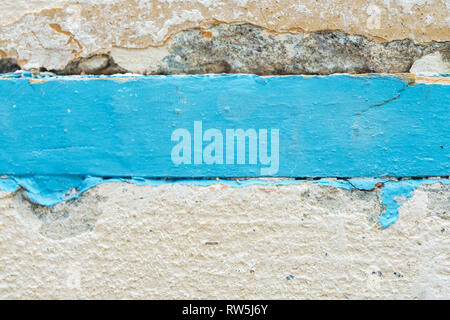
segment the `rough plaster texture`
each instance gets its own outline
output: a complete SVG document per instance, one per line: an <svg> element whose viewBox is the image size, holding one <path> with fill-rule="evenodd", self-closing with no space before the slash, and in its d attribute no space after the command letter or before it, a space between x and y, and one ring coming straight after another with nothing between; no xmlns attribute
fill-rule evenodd
<svg viewBox="0 0 450 320"><path fill-rule="evenodd" d="M450 299L450 188L440 183L416 188L411 198L398 197L400 219L383 231L376 222L384 209L377 191L346 190L307 182L297 185L232 187L219 184L207 187L180 185L140 186L124 183L106 183L89 190L78 199L61 203L49 208L31 203L22 191L0 194L0 299L93 298L181 299L204 298L236 299L319 298L377 298ZM381 72L449 73L450 5L449 0L339 0L335 1L293 0L191 0L0 0L0 74L20 69L46 69L62 74L109 74L129 72L154 74L244 72L263 74L311 73L315 74Z"/></svg>
<svg viewBox="0 0 450 320"><path fill-rule="evenodd" d="M104 184L88 191L78 200L61 203L49 209L30 204L20 192L12 194L1 193L0 200L0 299L29 298L231 298L241 299L272 298L411 298L415 299L450 298L450 236L450 188L439 183L417 188L410 199L398 199L402 204L399 222L382 231L375 222L383 209L375 191L344 190L306 182L297 185L281 186L251 186L243 188L232 188L220 184L207 187L197 186L163 185L156 187L119 183Z"/></svg>
<svg viewBox="0 0 450 320"><path fill-rule="evenodd" d="M199 28L181 32L175 35L163 46L144 49L136 49L112 48L111 56L117 64L134 73L157 74L169 74L236 73L252 73L260 75L358 73L408 73L414 62L422 58L421 62L413 69L417 74L424 70L435 73L445 73L450 67L450 57L450 42L435 42L425 45L416 44L411 40L402 40L380 43L361 36L349 35L339 31L320 31L309 33L302 32L278 34L250 24L220 24L210 27L208 33ZM431 68L429 59L422 60L423 55L436 55Z"/></svg>
<svg viewBox="0 0 450 320"><path fill-rule="evenodd" d="M136 55L135 50L161 46L173 36L185 30L200 28L204 37L208 38L211 34L210 26L216 22L235 23L249 23L277 33L307 34L311 32L325 30L339 30L350 35L359 35L371 40L380 42L409 39L416 43L430 43L434 41L449 41L449 2L445 0L340 0L336 1L292 0L273 0L267 1L245 0L224 0L220 1L202 0L185 1L187 0L85 0L79 1L59 0L55 1L33 0L20 0L16 1L0 0L0 57L15 58L20 65L27 69L43 67L50 70L63 70L68 63L81 57L88 57L93 54L109 54L114 48L130 50L129 59ZM159 51L156 58L164 54L164 50Z"/></svg>

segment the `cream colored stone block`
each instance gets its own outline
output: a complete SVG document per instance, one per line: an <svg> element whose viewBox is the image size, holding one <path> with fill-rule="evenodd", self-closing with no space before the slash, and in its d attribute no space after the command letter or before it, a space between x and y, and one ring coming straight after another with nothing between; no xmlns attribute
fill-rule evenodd
<svg viewBox="0 0 450 320"><path fill-rule="evenodd" d="M450 297L450 222L448 215L450 192L447 186L437 184L419 187L401 208L399 221L383 231L375 224L382 208L375 192L342 190L309 183L287 186L251 186L237 189L218 184L209 187L170 185L156 187L117 183L104 184L89 191L79 200L60 204L51 210L36 207L23 200L21 194L0 197L0 299L87 298L179 299L278 299L323 298L352 299L425 299Z"/></svg>

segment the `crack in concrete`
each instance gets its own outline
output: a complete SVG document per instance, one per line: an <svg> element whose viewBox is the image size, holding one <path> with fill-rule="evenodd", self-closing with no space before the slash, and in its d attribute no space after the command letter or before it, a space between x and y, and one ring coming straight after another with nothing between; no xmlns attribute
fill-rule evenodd
<svg viewBox="0 0 450 320"><path fill-rule="evenodd" d="M383 106L391 102L398 100L403 92L404 92L409 85L407 82L397 93L394 97L387 99L379 103L368 106L367 108L361 111L356 112L354 115L355 116L361 116L372 109Z"/></svg>
<svg viewBox="0 0 450 320"><path fill-rule="evenodd" d="M69 43L72 41L74 41L77 45L79 48L79 52L81 52L83 51L83 47L79 41L76 38L74 34L68 31L63 30L61 26L58 24L49 24L50 27L57 32L65 35L69 37L69 39L67 43Z"/></svg>

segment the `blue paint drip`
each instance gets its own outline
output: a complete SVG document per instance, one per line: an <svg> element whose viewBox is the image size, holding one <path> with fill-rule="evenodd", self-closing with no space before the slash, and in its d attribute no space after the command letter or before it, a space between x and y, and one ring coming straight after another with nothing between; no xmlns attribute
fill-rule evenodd
<svg viewBox="0 0 450 320"><path fill-rule="evenodd" d="M413 180L391 181L384 183L384 187L377 192L381 195L382 204L387 207L380 217L378 222L383 229L388 227L394 223L398 220L399 213L398 211L401 206L402 205L397 202L397 198L403 196L408 199L412 196L415 189L421 185L427 185L437 183L450 184L450 179L441 179L437 180L431 179L424 180Z"/></svg>
<svg viewBox="0 0 450 320"><path fill-rule="evenodd" d="M437 183L450 184L450 179L433 179L405 180L397 181L386 179L362 178L354 178L346 180L321 180L317 183L328 186L350 190L356 189L369 191L374 189L377 183L383 183L383 187L378 189L377 193L380 197L382 204L385 208L385 211L379 217L378 224L384 229L395 223L399 217L399 209L402 205L396 200L400 197L404 197L404 199L408 199L413 195L413 191L418 187L425 184L426 185Z"/></svg>

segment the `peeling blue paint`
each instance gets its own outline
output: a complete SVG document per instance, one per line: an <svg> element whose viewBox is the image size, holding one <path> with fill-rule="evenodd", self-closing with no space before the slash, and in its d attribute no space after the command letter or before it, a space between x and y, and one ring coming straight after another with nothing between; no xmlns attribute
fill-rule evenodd
<svg viewBox="0 0 450 320"><path fill-rule="evenodd" d="M19 187L19 185L14 178L10 177L6 177L4 178L0 178L0 190L6 192L11 193L17 191Z"/></svg>
<svg viewBox="0 0 450 320"><path fill-rule="evenodd" d="M87 190L103 183L122 182L135 184L139 186L157 186L165 184L196 185L205 187L220 183L233 187L245 187L253 185L285 185L298 184L302 180L282 180L275 182L253 179L234 180L220 179L178 179L174 180L168 179L123 178L107 178L88 176L84 177L80 176L20 176L12 177L0 178L0 190L11 193L17 191L19 187L23 188L26 195L32 202L49 207L61 202L78 198L81 194Z"/></svg>
<svg viewBox="0 0 450 320"><path fill-rule="evenodd" d="M412 86L397 76L352 76L348 75L261 77L253 75L127 76L87 76L59 77L44 75L37 78L32 73L15 73L0 77L0 176L0 191L13 192L21 187L31 201L47 206L76 198L85 191L102 183L121 182L156 186L168 183L205 186L221 183L234 187L257 185L286 185L302 183L306 180L284 179L292 177L315 178L350 177L346 179L331 179L311 180L322 185L351 190L376 190L386 208L378 222L383 229L397 221L400 205L396 199L401 196L409 198L417 187L423 184L439 183L450 184L449 179L394 180L377 177L401 177L448 176L450 172L450 86L437 84L416 84ZM248 179L260 177L261 165L175 164L171 161L171 133L178 128L192 128L194 121L202 121L207 128L280 129L279 171L272 176L283 178L278 181ZM239 177L249 177L243 180L231 179ZM123 178L138 176L147 178Z"/></svg>
<svg viewBox="0 0 450 320"><path fill-rule="evenodd" d="M377 192L381 199L381 203L385 208L378 221L378 224L384 229L395 223L398 219L399 215L399 209L402 205L397 201L401 196L405 200L409 199L413 194L413 191L422 185L426 185L438 183L445 184L450 184L450 179L431 179L403 180L375 179L367 178L353 178L346 180L319 180L318 183L329 186L351 190L356 189L369 191L370 190L374 190L378 183L383 183L382 187L377 188Z"/></svg>
<svg viewBox="0 0 450 320"><path fill-rule="evenodd" d="M103 77L53 77L49 75L38 79L29 74L14 74L0 80L0 173L18 176L31 175L82 175L117 177L130 176L159 177L251 177L266 176L289 177L357 177L447 176L450 172L450 86L438 84L417 84L410 86L402 78L393 76L352 76L348 75L263 77L252 75L127 76ZM227 129L279 129L279 170L273 174L261 174L262 164L193 164L175 164L171 158L171 152L176 143L171 141L171 135L176 128L193 129L195 121L202 121L204 129L215 128L222 132Z"/></svg>
<svg viewBox="0 0 450 320"><path fill-rule="evenodd" d="M14 177L0 178L0 190L7 192L16 192L20 186L31 201L49 207L61 202L78 198L81 194L91 188L104 183L120 182L131 183L141 186L158 186L168 184L193 185L206 187L217 184L222 184L236 188L246 187L254 185L273 185L278 186L299 184L308 181L326 186L351 190L357 189L369 191L374 189L380 181L384 185L376 190L385 209L379 219L378 223L383 229L388 227L398 220L400 204L398 198L408 199L412 196L415 189L420 186L438 183L445 184L450 184L450 179L437 179L403 180L397 181L386 179L354 178L346 180L340 179L303 180L283 179L276 181L257 179L230 180L224 179L183 179L177 180L134 178L111 178L71 176L60 177L56 176L35 176L31 177Z"/></svg>
<svg viewBox="0 0 450 320"><path fill-rule="evenodd" d="M383 204L386 208L380 218L378 222L382 228L388 227L397 221L399 215L398 211L401 206L401 204L396 200L400 197L404 197L404 199L409 199L413 195L413 191L418 187L422 185L427 185L437 183L450 184L450 179L441 179L437 180L431 179L426 179L422 180L411 180L393 181L389 181L384 183L384 187L380 190L378 192L380 195Z"/></svg>

